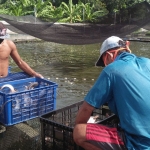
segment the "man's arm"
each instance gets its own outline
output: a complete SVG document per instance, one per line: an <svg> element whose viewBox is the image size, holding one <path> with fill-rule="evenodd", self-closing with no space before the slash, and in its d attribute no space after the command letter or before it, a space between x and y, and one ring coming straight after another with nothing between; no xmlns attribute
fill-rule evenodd
<svg viewBox="0 0 150 150"><path fill-rule="evenodd" d="M84 101L81 107L78 112L75 120L75 124L82 124L87 123L87 122L90 117L92 112L93 112L94 108L94 107L89 104L85 101Z"/></svg>
<svg viewBox="0 0 150 150"><path fill-rule="evenodd" d="M17 50L16 45L11 41L9 41L7 42L10 48L11 48L11 52L10 55L15 62L18 66L18 67L28 74L32 76L43 78L44 77L40 74L34 71L26 62L22 60Z"/></svg>

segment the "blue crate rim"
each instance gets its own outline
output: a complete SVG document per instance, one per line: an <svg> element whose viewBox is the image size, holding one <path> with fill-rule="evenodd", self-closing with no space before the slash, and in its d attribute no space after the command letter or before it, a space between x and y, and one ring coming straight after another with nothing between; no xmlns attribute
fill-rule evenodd
<svg viewBox="0 0 150 150"><path fill-rule="evenodd" d="M54 84L46 86L45 87L41 87L37 89L38 88L23 91L18 91L17 93L17 91L14 93L8 93L6 94L0 91L0 94L7 95L15 95L19 93L20 94L27 92L38 90L42 90L46 88L53 87L58 87L58 84L49 80L48 80L44 78L33 77L29 78L17 80L12 81L4 82L0 83L1 84L8 84L8 82L10 83L11 82L11 83L15 81L19 82L29 80L36 79L40 79L42 81L46 81Z"/></svg>
<svg viewBox="0 0 150 150"><path fill-rule="evenodd" d="M59 85L57 83L52 81L45 78L35 77L31 77L29 78L21 79L8 81L0 83L1 84L5 84L3 83L8 84L8 82L12 82L16 81L17 82L29 80L36 79L41 79L39 80L50 82L54 84Z"/></svg>
<svg viewBox="0 0 150 150"><path fill-rule="evenodd" d="M50 86L41 87L37 89L37 88L23 91L18 91L17 93L17 91L14 93L8 93L6 94L0 91L0 94L11 96L12 95L20 94L25 93L29 93L31 91L35 91L40 90L47 89L51 87L57 87L57 85L48 85Z"/></svg>

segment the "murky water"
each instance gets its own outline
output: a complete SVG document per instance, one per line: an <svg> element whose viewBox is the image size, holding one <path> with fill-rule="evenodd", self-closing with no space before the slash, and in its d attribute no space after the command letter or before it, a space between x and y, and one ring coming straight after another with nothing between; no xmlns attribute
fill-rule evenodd
<svg viewBox="0 0 150 150"><path fill-rule="evenodd" d="M85 95L92 86L103 68L95 67L95 63L99 56L99 50L100 44L89 45L81 46L71 46L52 43L46 42L30 42L26 43L16 43L20 55L21 55L22 59L26 61L31 67L41 74L46 78L58 84L57 97L57 108L63 107L70 104L83 100ZM0 133L0 149L5 150L7 146L7 150L18 149L25 150L30 149L37 150L41 150L41 128L39 118L37 118L28 121L25 123L18 124L7 128L7 130ZM150 43L138 42L131 42L131 48L132 52L139 56L144 56L150 58ZM20 71L13 61L14 60L10 59L10 63L12 67L12 72Z"/></svg>
<svg viewBox="0 0 150 150"><path fill-rule="evenodd" d="M101 67L95 67L95 62L99 56L99 52L100 44L87 45L79 46L69 45L65 45L47 42L30 42L26 43L17 43L17 47L20 55L30 66L40 73L46 78L58 84L57 97L57 108L63 107L70 104L83 100L85 95L92 86L99 75L102 69ZM131 42L131 47L132 52L139 56L144 56L150 58L150 43L146 42ZM17 66L16 66L11 59L11 64L13 71L19 71Z"/></svg>

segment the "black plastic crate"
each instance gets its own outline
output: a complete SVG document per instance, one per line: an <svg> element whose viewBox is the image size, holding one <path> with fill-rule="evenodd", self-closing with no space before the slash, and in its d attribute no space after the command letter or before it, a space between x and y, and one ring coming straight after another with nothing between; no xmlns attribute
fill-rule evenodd
<svg viewBox="0 0 150 150"><path fill-rule="evenodd" d="M42 144L42 149L45 150L82 150L82 148L75 144L75 143L73 140L73 129L75 122L75 118L78 111L83 102L83 101L76 103L66 107L53 111L47 114L40 117L41 124ZM112 114L107 105L104 105L98 109L95 109L91 115L91 116L95 116L97 115L99 116L96 121L98 123L104 124L107 125L115 126L117 125L116 121L116 117ZM105 117L109 115L113 116L111 117L107 117Z"/></svg>

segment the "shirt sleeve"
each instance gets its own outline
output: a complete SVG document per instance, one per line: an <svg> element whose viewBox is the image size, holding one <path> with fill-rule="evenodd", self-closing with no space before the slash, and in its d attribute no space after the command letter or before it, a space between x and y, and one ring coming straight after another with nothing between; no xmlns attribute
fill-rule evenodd
<svg viewBox="0 0 150 150"><path fill-rule="evenodd" d="M94 107L98 108L102 105L107 102L111 99L113 98L112 89L110 78L107 73L103 70L95 83L88 93L85 97L85 101Z"/></svg>

